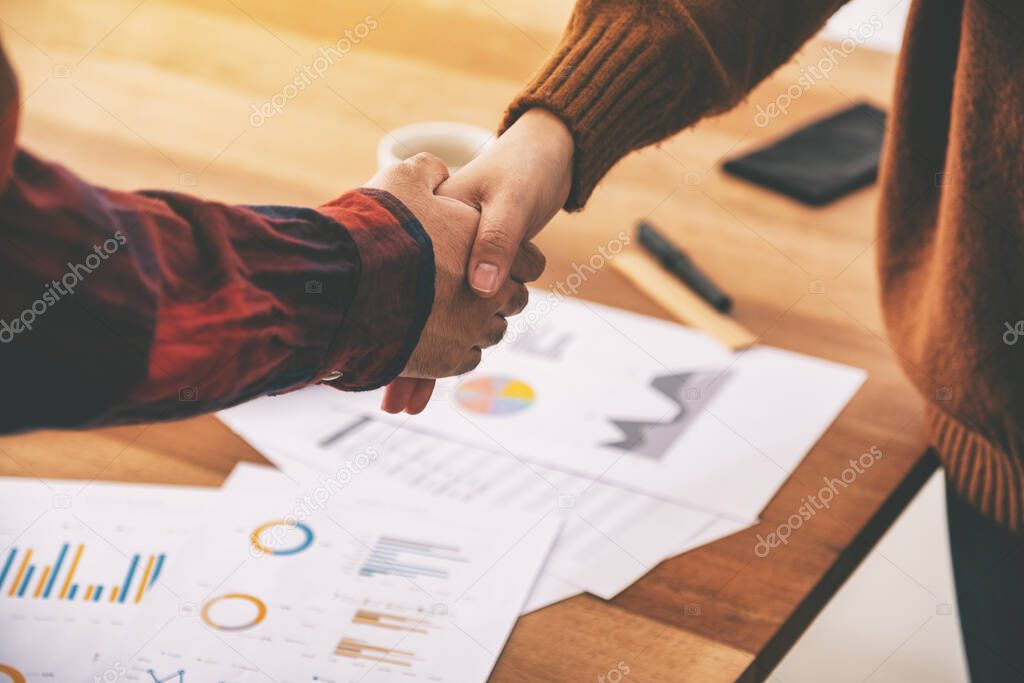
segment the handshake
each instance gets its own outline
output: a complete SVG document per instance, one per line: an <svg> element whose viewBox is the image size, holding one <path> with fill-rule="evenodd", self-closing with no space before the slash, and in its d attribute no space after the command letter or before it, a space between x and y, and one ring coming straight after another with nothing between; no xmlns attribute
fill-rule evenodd
<svg viewBox="0 0 1024 683"><path fill-rule="evenodd" d="M435 378L465 373L479 365L482 349L500 342L507 328L507 318L522 311L529 299L525 283L538 279L546 262L540 250L529 241L566 202L571 174L572 138L564 124L546 111L532 110L524 114L491 148L450 179L445 163L430 154L420 154L378 173L366 186L387 191L399 199L416 216L432 240L436 268L434 304L417 345L400 377L388 386L382 407L387 412L417 414L425 408L433 391Z"/></svg>

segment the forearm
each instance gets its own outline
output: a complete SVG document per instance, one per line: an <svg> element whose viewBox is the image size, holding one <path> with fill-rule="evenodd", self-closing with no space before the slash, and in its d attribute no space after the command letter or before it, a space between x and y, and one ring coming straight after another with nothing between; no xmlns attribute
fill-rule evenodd
<svg viewBox="0 0 1024 683"><path fill-rule="evenodd" d="M572 188L565 208L580 209L601 177L626 153L663 139L709 115L729 109L799 48L845 0L580 0L555 54L508 108L501 130L505 130L524 112L537 106L551 111L561 118L571 130L575 143Z"/></svg>
<svg viewBox="0 0 1024 683"><path fill-rule="evenodd" d="M432 304L434 271L431 245L417 220L389 195L373 191L348 193L317 211L290 207L232 207L172 193L121 193L90 186L66 171L21 152L0 201L0 367L7 389L0 415L0 433L43 427L79 427L183 417L227 406L262 394L283 392L344 373L333 385L354 389L377 387L391 380L405 365Z"/></svg>

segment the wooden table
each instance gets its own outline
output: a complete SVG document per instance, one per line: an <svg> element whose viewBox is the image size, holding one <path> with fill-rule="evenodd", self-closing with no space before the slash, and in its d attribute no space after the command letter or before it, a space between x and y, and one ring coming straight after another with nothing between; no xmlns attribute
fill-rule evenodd
<svg viewBox="0 0 1024 683"><path fill-rule="evenodd" d="M493 674L495 681L617 680L611 672L624 665L637 681L722 681L763 679L936 465L925 453L919 400L901 373L882 331L874 273L874 189L862 191L823 210L807 209L719 173L718 161L854 99L887 103L893 79L893 59L861 48L838 62L830 77L797 97L786 116L758 128L754 114L796 82L801 64L820 61L824 44L812 42L797 61L778 72L737 110L626 160L611 173L582 214L559 216L539 240L551 260L543 285L555 283L620 231L647 215L678 239L737 298L735 316L770 344L866 368L871 379L766 509L760 526L667 561L611 602L580 596L521 618ZM0 33L20 75L25 102L21 142L98 182L121 188L172 188L232 202L315 204L362 183L374 171L374 148L383 131L417 120L451 119L493 128L506 102L552 49L569 10L569 0L397 0L285 3L268 0L7 0L0 9ZM218 485L237 461L261 458L212 417L185 422L73 433L42 433L0 440L0 475ZM882 459L766 558L755 555L758 534L767 535L798 510L801 501L870 447L882 449ZM249 122L253 104L267 101L318 56L317 48L335 45L347 28L359 39L321 78L257 128ZM663 315L607 268L584 283L579 296L653 315ZM17 400L16 388L7 387L3 400Z"/></svg>

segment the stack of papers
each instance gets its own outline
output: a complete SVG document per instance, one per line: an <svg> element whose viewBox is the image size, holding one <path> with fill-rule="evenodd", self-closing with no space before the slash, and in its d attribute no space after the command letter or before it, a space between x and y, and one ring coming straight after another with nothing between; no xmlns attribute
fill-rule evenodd
<svg viewBox="0 0 1024 683"><path fill-rule="evenodd" d="M483 503L519 511L524 515L549 515L564 521L565 526L523 610L528 612L585 591L609 600L662 560L749 526L750 522L639 493L597 480L518 459L506 452L490 452L404 427L396 427L368 415L356 416L335 410L315 391L290 399L291 409L304 417L302 426L280 424L291 420L280 414L276 402L254 403L243 413L224 414L223 419L286 473L302 476L315 469L326 482L355 481L366 472L401 483L436 498ZM289 451L284 442L293 442L299 433L308 446Z"/></svg>
<svg viewBox="0 0 1024 683"><path fill-rule="evenodd" d="M279 468L239 465L221 489L10 479L0 479L0 680L23 682L112 680L183 683L187 681L469 682L487 679L519 615L584 591L610 599L665 559L747 527L860 386L865 375L854 369L766 347L732 354L701 333L601 306L535 296L518 329L471 374L442 382L429 409L417 417L384 415L377 410L381 393L345 394L320 386L223 411L219 417Z"/></svg>
<svg viewBox="0 0 1024 683"><path fill-rule="evenodd" d="M549 515L530 516L490 506L434 498L366 475L357 486L338 486L241 463L220 491L147 486L87 485L29 480L0 480L5 549L0 570L0 671L13 681L258 681L346 683L401 680L484 681L490 673L558 531L559 519Z"/></svg>
<svg viewBox="0 0 1024 683"><path fill-rule="evenodd" d="M523 610L528 612L585 591L610 600L661 561L756 523L760 512L866 379L861 370L765 346L733 354L703 333L659 320L579 300L549 298L535 291L530 305L516 320L505 343L490 351L473 373L439 382L431 403L419 417L380 413L381 392L347 393L316 386L285 396L261 399L220 413L220 419L285 472L308 470L347 479L367 470L437 497L515 507L527 515L547 512L564 520L563 529Z"/></svg>

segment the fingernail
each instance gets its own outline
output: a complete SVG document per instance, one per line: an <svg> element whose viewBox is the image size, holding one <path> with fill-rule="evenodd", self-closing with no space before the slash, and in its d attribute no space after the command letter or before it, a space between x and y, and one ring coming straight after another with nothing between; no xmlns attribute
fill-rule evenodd
<svg viewBox="0 0 1024 683"><path fill-rule="evenodd" d="M472 277L472 284L474 288L486 294L490 294L496 291L497 287L499 270L496 264L485 262L478 264L474 270Z"/></svg>

